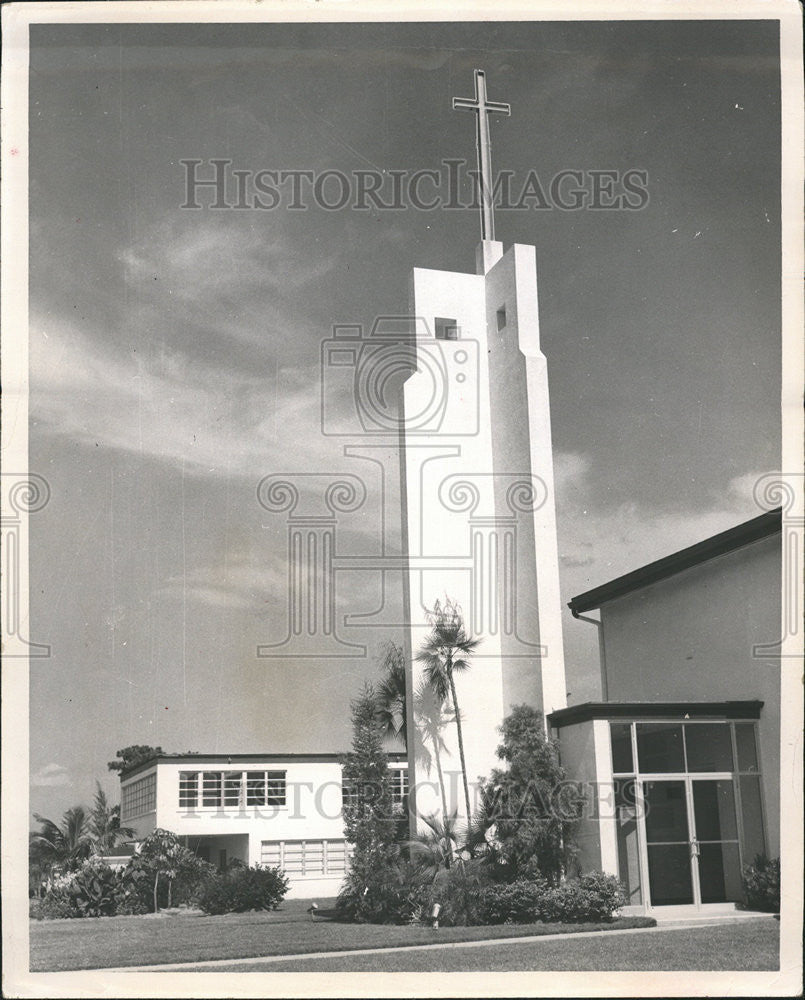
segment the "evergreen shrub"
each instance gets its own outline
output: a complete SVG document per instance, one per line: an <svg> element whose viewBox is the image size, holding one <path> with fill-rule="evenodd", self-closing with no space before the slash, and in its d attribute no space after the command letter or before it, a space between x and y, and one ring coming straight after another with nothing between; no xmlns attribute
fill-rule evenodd
<svg viewBox="0 0 805 1000"><path fill-rule="evenodd" d="M744 866L742 876L742 880L746 903L749 908L767 912L779 912L780 906L780 859L770 859L763 854L757 854L751 864Z"/></svg>
<svg viewBox="0 0 805 1000"><path fill-rule="evenodd" d="M198 893L198 905L208 915L257 910L276 910L288 891L288 879L280 868L258 867L233 866L226 871L206 878Z"/></svg>

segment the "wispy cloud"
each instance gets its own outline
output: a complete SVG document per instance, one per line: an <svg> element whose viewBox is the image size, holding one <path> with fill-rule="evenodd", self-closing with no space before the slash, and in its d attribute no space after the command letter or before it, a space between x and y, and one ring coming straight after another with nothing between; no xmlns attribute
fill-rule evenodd
<svg viewBox="0 0 805 1000"><path fill-rule="evenodd" d="M224 302L255 294L287 295L318 281L334 267L334 261L326 256L317 256L314 248L286 241L274 222L270 228L259 214L260 224L245 224L239 215L233 219L215 215L210 219L188 210L184 215L174 216L154 226L135 242L121 249L117 255L131 283L160 282L172 297L199 305L214 303L219 311Z"/></svg>
<svg viewBox="0 0 805 1000"><path fill-rule="evenodd" d="M590 464L580 456L559 456L556 465L565 472L557 477L558 504L563 516L560 520L560 556L563 572L563 592L569 597L713 535L761 513L753 495L754 485L764 473L746 472L729 480L720 495L714 494L709 504L696 511L681 509L657 509L645 503L630 501L609 509L592 498Z"/></svg>
<svg viewBox="0 0 805 1000"><path fill-rule="evenodd" d="M164 600L178 600L185 599L214 608L251 610L262 609L266 601L276 595L284 595L287 590L287 569L283 557L275 558L272 564L257 561L256 552L253 558L227 558L225 562L194 567L188 575L174 574L155 592L155 597Z"/></svg>
<svg viewBox="0 0 805 1000"><path fill-rule="evenodd" d="M255 475L255 470L319 468L327 469L338 465L340 448L320 433L319 369L308 365L251 374L224 368L163 351L145 356L134 349L126 351L92 338L71 324L34 318L30 338L32 382L31 415L34 422L56 434L67 436L86 444L111 447L176 464L198 474ZM293 441L304 442L304 449L288 447Z"/></svg>
<svg viewBox="0 0 805 1000"><path fill-rule="evenodd" d="M54 762L42 766L36 771L31 774L31 785L34 787L60 787L69 785L71 781L69 771L63 766Z"/></svg>

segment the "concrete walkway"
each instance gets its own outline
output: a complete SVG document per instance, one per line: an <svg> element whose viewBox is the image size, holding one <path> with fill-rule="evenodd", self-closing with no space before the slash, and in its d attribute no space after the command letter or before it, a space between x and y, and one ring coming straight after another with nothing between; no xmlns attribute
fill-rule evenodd
<svg viewBox="0 0 805 1000"><path fill-rule="evenodd" d="M97 970L107 972L159 972L203 970L213 971L218 967L245 966L273 963L364 955L378 955L408 951L424 951L533 943L546 941L662 933L704 924L710 926L740 922L750 919L773 920L772 914L730 914L695 917L685 920L663 920L655 927L565 933L460 941L405 945L376 948L368 948L236 958L227 958L155 965L127 966Z"/></svg>

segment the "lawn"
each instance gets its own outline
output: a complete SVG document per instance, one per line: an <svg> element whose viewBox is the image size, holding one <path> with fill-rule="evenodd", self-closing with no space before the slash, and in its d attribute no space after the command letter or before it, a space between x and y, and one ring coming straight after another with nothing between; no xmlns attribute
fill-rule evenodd
<svg viewBox="0 0 805 1000"><path fill-rule="evenodd" d="M321 916L312 921L307 914L307 900L286 901L277 912L206 916L195 911L157 915L30 922L30 971L61 971L261 956L301 954L308 952L348 950L376 947L395 947L439 941L470 941L488 938L557 933L562 930L593 931L607 928L649 926L654 922L645 918L625 918L608 925L593 924L579 925L542 924L530 925L433 929L411 926L341 924ZM319 901L322 911L328 903Z"/></svg>
<svg viewBox="0 0 805 1000"><path fill-rule="evenodd" d="M646 933L584 936L573 938L488 946L474 946L425 950L404 949L380 955L360 955L321 959L293 960L245 966L219 966L215 972L384 972L605 971L761 971L779 969L779 923L768 919L721 925L659 930Z"/></svg>

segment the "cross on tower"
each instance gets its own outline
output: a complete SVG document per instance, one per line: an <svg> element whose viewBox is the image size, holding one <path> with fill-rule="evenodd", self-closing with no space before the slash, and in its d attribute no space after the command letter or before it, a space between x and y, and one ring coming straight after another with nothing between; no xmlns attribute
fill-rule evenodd
<svg viewBox="0 0 805 1000"><path fill-rule="evenodd" d="M510 104L487 101L485 73L477 68L474 72L475 84L475 99L461 98L453 98L452 106L454 110L458 109L471 110L476 113L477 154L478 164L478 179L481 197L482 240L495 240L493 206L493 185L489 131L488 114L493 113L511 115Z"/></svg>

